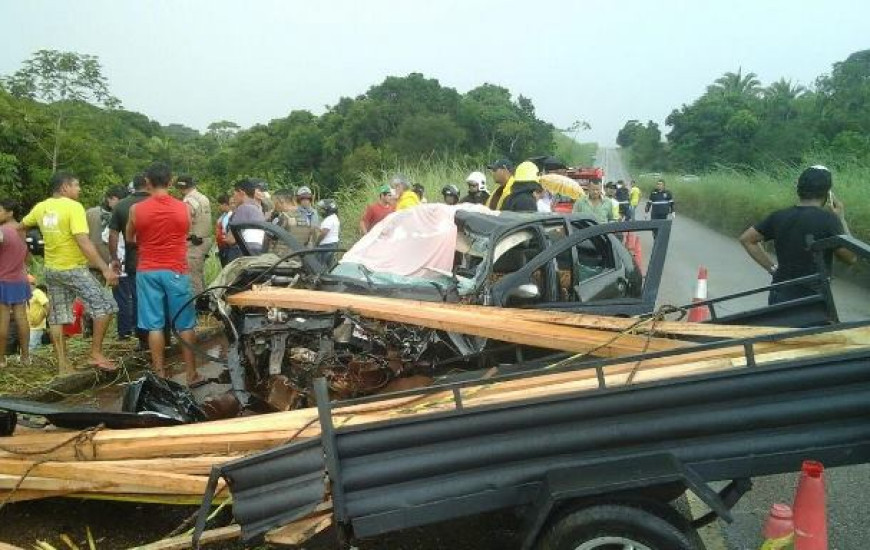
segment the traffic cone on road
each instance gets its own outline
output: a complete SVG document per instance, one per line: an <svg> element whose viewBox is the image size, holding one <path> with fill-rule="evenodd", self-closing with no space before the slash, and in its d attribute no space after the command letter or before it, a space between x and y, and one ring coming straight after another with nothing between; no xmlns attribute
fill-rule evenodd
<svg viewBox="0 0 870 550"><path fill-rule="evenodd" d="M707 281L708 275L707 270L704 266L700 266L699 268L695 291L692 301L694 303L705 301L707 298ZM687 321L692 322L702 322L710 319L710 314L708 306L696 306L689 309Z"/></svg>
<svg viewBox="0 0 870 550"><path fill-rule="evenodd" d="M812 461L803 461L802 471L795 496L794 504L795 550L828 550L828 545L825 486L823 474L824 468L820 462Z"/></svg>
<svg viewBox="0 0 870 550"><path fill-rule="evenodd" d="M640 239L637 234L632 232L624 233L625 237L624 242L626 248L630 253L642 275L645 275L645 271L642 259L642 249Z"/></svg>

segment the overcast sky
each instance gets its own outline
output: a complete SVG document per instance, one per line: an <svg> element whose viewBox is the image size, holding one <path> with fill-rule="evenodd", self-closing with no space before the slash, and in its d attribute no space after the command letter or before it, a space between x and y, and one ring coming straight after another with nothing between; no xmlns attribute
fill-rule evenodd
<svg viewBox="0 0 870 550"><path fill-rule="evenodd" d="M626 120L633 118L662 122L671 110L698 97L712 81L726 71L755 71L765 84L784 76L806 86L853 51L870 48L870 1L734 0L716 2L667 0L607 1L492 1L334 0L308 1L206 0L98 1L0 0L0 74L10 74L37 49L67 50L99 56L113 92L127 109L138 111L165 124L177 122L203 130L210 122L226 119L247 127L305 108L319 114L343 96L356 96L389 76L420 72L462 92L489 81L531 98L540 117L562 128L581 118L593 126L578 139L610 145Z"/></svg>

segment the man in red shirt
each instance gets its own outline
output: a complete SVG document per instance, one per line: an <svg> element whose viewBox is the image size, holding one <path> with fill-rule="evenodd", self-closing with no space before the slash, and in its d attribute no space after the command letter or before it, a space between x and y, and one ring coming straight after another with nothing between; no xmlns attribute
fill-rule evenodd
<svg viewBox="0 0 870 550"><path fill-rule="evenodd" d="M395 211L395 207L392 195L392 191L389 185L384 185L379 188L379 195L377 201L367 206L359 225L361 233L364 234L371 230L371 228L388 215Z"/></svg>
<svg viewBox="0 0 870 550"><path fill-rule="evenodd" d="M194 328L196 319L187 260L187 240L191 223L188 208L183 202L169 195L168 189L172 176L169 167L161 163L155 163L145 172L146 190L151 194L149 198L132 206L127 227L127 242L136 242L138 252L137 287L138 327L148 332L148 340L154 372L159 376L165 377L164 354L165 339L163 332L166 320L163 303L168 303L170 316L182 340L192 346L195 342ZM188 385L194 385L204 379L197 372L192 348L182 344L182 356L185 363Z"/></svg>

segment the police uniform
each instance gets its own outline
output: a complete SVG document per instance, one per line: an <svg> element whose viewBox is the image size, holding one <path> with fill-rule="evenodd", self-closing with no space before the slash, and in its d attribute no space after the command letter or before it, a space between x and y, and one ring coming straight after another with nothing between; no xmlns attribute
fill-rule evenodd
<svg viewBox="0 0 870 550"><path fill-rule="evenodd" d="M205 288L204 273L204 267L205 259L213 244L211 206L209 199L195 188L185 195L183 201L187 206L191 217L190 234L188 238L188 244L187 261L193 289L195 295L201 293Z"/></svg>
<svg viewBox="0 0 870 550"><path fill-rule="evenodd" d="M653 190L650 194L646 209L646 211L651 213L651 219L667 219L668 215L674 212L674 201L672 193L665 188L664 190Z"/></svg>

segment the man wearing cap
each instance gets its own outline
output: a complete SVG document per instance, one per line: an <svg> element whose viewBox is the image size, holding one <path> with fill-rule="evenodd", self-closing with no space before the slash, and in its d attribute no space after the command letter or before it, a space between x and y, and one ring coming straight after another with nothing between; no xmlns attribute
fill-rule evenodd
<svg viewBox="0 0 870 550"><path fill-rule="evenodd" d="M813 254L809 249L807 243L810 238L817 240L841 234L850 234L844 216L844 206L832 193L832 174L825 166L817 165L804 170L799 177L796 190L799 198L798 205L774 212L762 221L747 229L739 239L742 245L753 260L772 275L772 282L777 283L817 273L817 268ZM817 289L799 284L770 290L769 303L773 304L818 294ZM830 270L834 254L845 263L855 263L856 255L844 248L826 252L824 260ZM761 245L762 241L774 241L776 261L772 260Z"/></svg>
<svg viewBox="0 0 870 550"><path fill-rule="evenodd" d="M390 183L390 187L394 190L397 198L396 211L404 210L421 204L419 196L414 192L410 183L406 177L402 175L395 175Z"/></svg>
<svg viewBox="0 0 870 550"><path fill-rule="evenodd" d="M463 203L480 204L486 204L486 203L490 196L486 188L486 177L482 172L474 171L467 176L466 181L468 188L468 194L459 201Z"/></svg>
<svg viewBox="0 0 870 550"><path fill-rule="evenodd" d="M495 210L501 210L506 199L510 195L514 181L514 165L509 159L500 159L486 167L493 172L493 178L497 185L493 193L489 198L486 203L489 208Z"/></svg>
<svg viewBox="0 0 870 550"><path fill-rule="evenodd" d="M290 214L295 217L297 227L303 228L308 236L301 244L309 247L317 245L317 236L319 233L321 220L317 211L312 204L313 194L310 188L306 186L301 186L296 191L296 206L290 210Z"/></svg>
<svg viewBox="0 0 870 550"><path fill-rule="evenodd" d="M196 188L196 183L191 175L183 175L178 177L175 186L181 194L190 214L190 233L187 238L187 256L188 268L194 295L198 295L202 293L205 287L204 274L204 265L206 257L212 246L213 242L211 232L212 228L211 207L209 199Z"/></svg>
<svg viewBox="0 0 870 550"><path fill-rule="evenodd" d="M367 206L359 224L361 234L365 234L369 232L371 228L391 213L395 211L395 206L393 205L392 188L386 184L378 187L378 197L376 201Z"/></svg>

